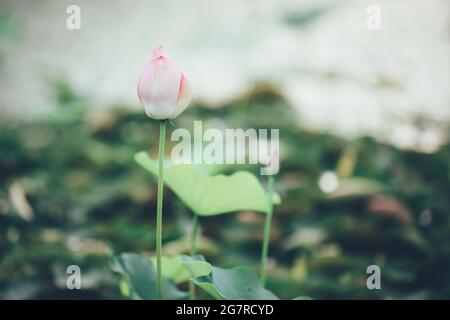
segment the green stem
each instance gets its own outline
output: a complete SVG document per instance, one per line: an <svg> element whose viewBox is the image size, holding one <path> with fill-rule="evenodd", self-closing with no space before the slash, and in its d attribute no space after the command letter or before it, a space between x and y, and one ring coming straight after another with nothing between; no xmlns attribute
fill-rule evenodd
<svg viewBox="0 0 450 320"><path fill-rule="evenodd" d="M262 286L265 287L266 283L266 279L267 261L268 253L270 238L270 232L272 216L273 206L273 198L274 176L269 174L268 179L268 193L267 193L269 205L269 211L266 216L265 221L264 230L264 234L262 250L261 258L260 273L260 281Z"/></svg>
<svg viewBox="0 0 450 320"><path fill-rule="evenodd" d="M191 257L196 255L197 247L197 236L199 220L197 215L195 213L192 220L191 243L190 252ZM195 285L191 280L189 283L190 300L195 300Z"/></svg>
<svg viewBox="0 0 450 320"><path fill-rule="evenodd" d="M163 201L163 191L164 183L163 179L164 169L164 152L166 129L166 124L165 120L160 120L160 125L159 156L158 173L157 203L157 209L156 232L156 242L157 264L157 288L158 298L163 299L162 276L162 261L161 257L162 239L162 223Z"/></svg>

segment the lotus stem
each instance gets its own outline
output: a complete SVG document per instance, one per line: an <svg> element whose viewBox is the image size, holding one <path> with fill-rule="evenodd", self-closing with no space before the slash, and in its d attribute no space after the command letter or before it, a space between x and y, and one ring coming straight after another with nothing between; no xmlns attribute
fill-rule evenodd
<svg viewBox="0 0 450 320"><path fill-rule="evenodd" d="M265 218L264 233L262 251L261 257L260 272L260 281L262 286L265 287L266 283L266 279L267 263L268 253L270 238L270 233L272 216L273 208L273 197L274 179L274 175L268 175L268 191L267 193L269 209L267 213Z"/></svg>
<svg viewBox="0 0 450 320"><path fill-rule="evenodd" d="M197 238L199 219L198 217L195 213L192 219L192 223L191 240L190 254L192 257L196 255L197 251ZM195 285L191 280L189 283L190 300L195 300Z"/></svg>
<svg viewBox="0 0 450 320"><path fill-rule="evenodd" d="M164 150L165 146L166 124L166 120L161 120L160 123L159 155L158 172L157 202L157 208L156 231L156 243L157 265L157 292L159 300L163 299L162 274L162 259L161 255L162 243L162 224L163 202L164 172Z"/></svg>

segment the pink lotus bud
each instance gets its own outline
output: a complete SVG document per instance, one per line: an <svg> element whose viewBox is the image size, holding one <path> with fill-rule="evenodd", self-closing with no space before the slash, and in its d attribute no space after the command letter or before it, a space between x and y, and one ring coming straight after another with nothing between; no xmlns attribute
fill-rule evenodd
<svg viewBox="0 0 450 320"><path fill-rule="evenodd" d="M191 99L191 90L186 78L176 65L175 61L170 58L166 50L162 46L158 46L153 50L153 54L146 64L140 76L137 89L139 100L144 106L146 114L153 119L174 119L187 107Z"/></svg>

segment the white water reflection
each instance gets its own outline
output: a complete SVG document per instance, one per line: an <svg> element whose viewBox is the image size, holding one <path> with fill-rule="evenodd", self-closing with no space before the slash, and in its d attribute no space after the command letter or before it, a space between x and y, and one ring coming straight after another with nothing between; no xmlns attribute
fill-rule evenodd
<svg viewBox="0 0 450 320"><path fill-rule="evenodd" d="M444 0L376 0L382 12L382 30L371 31L366 28L366 9L374 1L358 0L299 1L290 0L240 1L236 0L220 1L201 0L187 1L144 1L68 0L18 1L8 0L4 5L21 28L22 37L10 42L2 49L4 56L0 74L1 106L20 114L32 114L51 109L53 102L47 79L63 74L79 92L90 97L94 105L101 107L123 104L138 108L136 82L140 70L155 44L163 43L191 80L195 99L214 105L219 105L239 95L260 80L273 83L280 87L299 115L299 121L313 129L328 130L346 137L369 134L403 147L412 147L431 152L445 139L446 127L450 121L450 85L449 2ZM77 31L66 30L66 6L76 3L82 8L82 29ZM306 26L295 25L304 14L325 7L324 13ZM419 114L433 121L418 132L411 120Z"/></svg>

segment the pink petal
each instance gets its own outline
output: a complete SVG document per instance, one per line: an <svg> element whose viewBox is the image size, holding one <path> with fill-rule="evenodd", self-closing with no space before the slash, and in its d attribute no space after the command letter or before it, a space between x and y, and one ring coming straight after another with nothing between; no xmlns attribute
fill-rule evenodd
<svg viewBox="0 0 450 320"><path fill-rule="evenodd" d="M178 97L180 90L180 86L181 72L162 46L153 49L153 55L146 64L139 79L138 86L138 95L140 102L144 105L146 113L151 117L157 119L167 119L172 115L176 107Z"/></svg>
<svg viewBox="0 0 450 320"><path fill-rule="evenodd" d="M177 100L176 107L173 114L170 118L171 119L175 118L180 114L186 109L190 102L192 97L192 93L190 85L187 79L184 75L185 74L181 74L179 89L178 97Z"/></svg>

